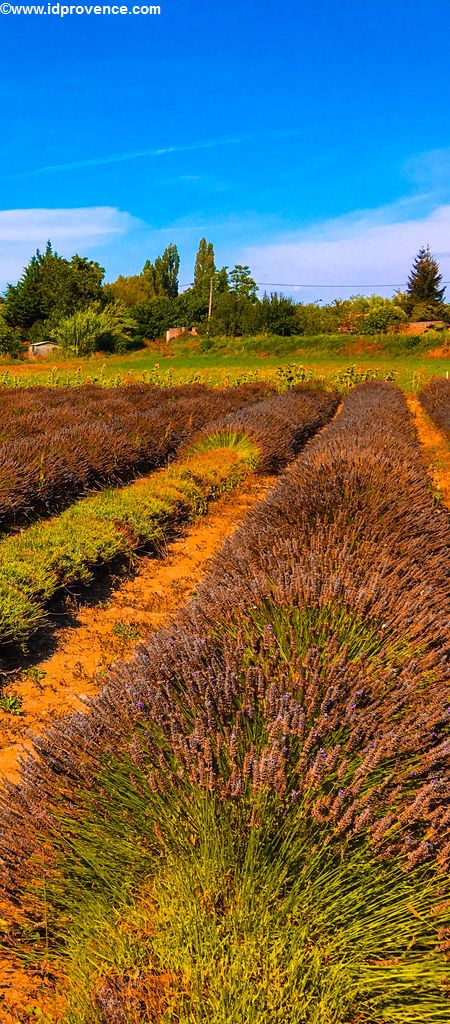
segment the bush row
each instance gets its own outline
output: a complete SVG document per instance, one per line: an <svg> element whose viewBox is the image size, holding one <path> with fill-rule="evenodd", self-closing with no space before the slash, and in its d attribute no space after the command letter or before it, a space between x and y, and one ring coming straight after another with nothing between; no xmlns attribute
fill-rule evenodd
<svg viewBox="0 0 450 1024"><path fill-rule="evenodd" d="M264 467L279 461L278 434L284 411L285 431L295 445L302 434L308 437L312 423L316 429L327 421L336 407L336 398L325 393L300 390L258 403L247 419L247 431L230 422L227 431L202 436L201 444L185 452L185 458L167 470L123 488L109 489L75 503L54 520L38 523L0 543L0 643L24 643L45 621L47 603L60 588L92 579L92 567L98 564L107 564L120 555L126 555L140 546L155 547L179 519L199 512L207 499L228 485L234 485L248 462L261 462ZM209 415L204 397L201 408L190 402L190 430L194 428L195 416L202 421Z"/></svg>
<svg viewBox="0 0 450 1024"><path fill-rule="evenodd" d="M430 381L426 387L419 394L419 398L422 405L435 423L437 427L443 431L450 441L450 380L442 378L438 378Z"/></svg>
<svg viewBox="0 0 450 1024"><path fill-rule="evenodd" d="M180 386L170 388L158 387L151 382L139 384L123 384L116 387L97 384L84 384L80 381L78 386L28 386L21 388L0 387L0 440L10 442L36 436L41 433L49 433L62 428L66 425L77 425L84 410L89 406L89 417L96 421L107 421L112 414L125 415L131 410L146 412L163 403L185 398L205 395L209 390L202 385Z"/></svg>
<svg viewBox="0 0 450 1024"><path fill-rule="evenodd" d="M63 941L69 961L79 936L78 955L101 963L109 914L108 963L114 962L113 913L135 900L138 883L146 885L148 960L130 966L169 978L179 992L160 1019L269 1024L285 1018L297 1024L366 1020L372 1024L443 1024L446 1015L445 964L439 951L446 947L448 908L441 872L448 866L448 674L449 636L448 524L444 512L434 511L405 399L393 385L369 383L351 391L340 414L317 436L216 558L199 594L174 624L156 634L128 664L116 669L86 715L73 716L34 742L38 760L29 760L21 787L8 787L3 803L1 847L5 893L17 901L30 926L45 902L45 940L56 951ZM88 1007L66 1020L104 1021L113 992L111 976L98 987L98 965ZM125 999L124 962L116 987ZM22 941L12 930L11 944Z"/></svg>
<svg viewBox="0 0 450 1024"><path fill-rule="evenodd" d="M264 385L254 384L218 391L202 387L163 389L148 387L127 387L117 390L82 387L68 394L49 390L28 395L23 407L14 393L14 401L3 414L4 425L0 430L4 440L0 450L0 528L6 529L32 515L57 511L91 488L124 482L135 475L162 465L175 452L182 441L224 413L260 399L269 390ZM17 434L20 439L11 440Z"/></svg>

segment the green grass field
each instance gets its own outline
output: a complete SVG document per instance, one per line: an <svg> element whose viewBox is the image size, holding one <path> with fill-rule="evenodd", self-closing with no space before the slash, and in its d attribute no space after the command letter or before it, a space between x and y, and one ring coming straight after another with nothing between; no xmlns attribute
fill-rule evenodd
<svg viewBox="0 0 450 1024"><path fill-rule="evenodd" d="M360 339L350 336L333 336L286 338L190 339L188 344L184 341L171 342L167 349L161 344L121 355L98 354L86 359L65 359L55 356L34 363L6 360L0 366L0 384L11 384L80 383L88 379L109 383L121 382L126 377L152 379L156 382L187 382L197 379L213 384L239 379L248 373L263 378L275 378L277 367L300 363L316 379L322 378L329 384L348 367L354 366L358 372L375 373L382 378L391 375L404 390L416 389L434 375L445 376L450 370L450 357L430 355L430 350L445 352L445 342L434 335L418 337L388 336Z"/></svg>

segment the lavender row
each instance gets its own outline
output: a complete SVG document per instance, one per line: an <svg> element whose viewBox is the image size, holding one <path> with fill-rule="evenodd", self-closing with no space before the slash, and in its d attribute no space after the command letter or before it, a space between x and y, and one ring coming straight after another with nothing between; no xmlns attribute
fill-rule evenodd
<svg viewBox="0 0 450 1024"><path fill-rule="evenodd" d="M421 404L428 413L438 428L443 431L449 441L450 439L450 380L442 378L438 378L433 380L420 392L419 397Z"/></svg>
<svg viewBox="0 0 450 1024"><path fill-rule="evenodd" d="M120 389L84 388L73 389L70 397L52 389L50 411L46 411L46 394L27 396L23 408L15 395L16 405L11 404L2 431L29 430L35 422L35 436L25 434L20 440L4 442L0 447L0 528L5 529L15 525L23 526L30 516L47 515L58 511L92 488L125 483L138 472L147 472L164 464L176 451L180 444L207 424L229 411L257 401L267 395L267 387L256 383L220 391L196 386L192 388L156 389L150 386L124 387ZM22 414L30 405L33 410L31 416Z"/></svg>

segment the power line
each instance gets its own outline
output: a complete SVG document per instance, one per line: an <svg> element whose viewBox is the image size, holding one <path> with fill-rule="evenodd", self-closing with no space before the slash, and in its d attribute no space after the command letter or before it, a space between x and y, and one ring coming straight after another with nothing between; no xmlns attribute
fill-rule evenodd
<svg viewBox="0 0 450 1024"><path fill-rule="evenodd" d="M368 289L371 288L395 288L400 289L406 287L406 283L398 284L342 284L344 283L334 284L302 283L262 282L254 282L259 287L299 288L327 288L331 289L350 288ZM192 282L180 285L180 288L188 288L193 286ZM446 286L450 285L450 281L443 281L442 284Z"/></svg>
<svg viewBox="0 0 450 1024"><path fill-rule="evenodd" d="M258 282L254 282L259 286L293 288L333 288L337 289L342 288L396 288L405 287L405 285L381 284L324 284L298 283L294 284L290 283Z"/></svg>

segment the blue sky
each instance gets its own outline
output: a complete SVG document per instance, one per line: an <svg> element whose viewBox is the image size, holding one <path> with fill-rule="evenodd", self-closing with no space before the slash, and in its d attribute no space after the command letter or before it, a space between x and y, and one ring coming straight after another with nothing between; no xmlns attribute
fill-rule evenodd
<svg viewBox="0 0 450 1024"><path fill-rule="evenodd" d="M173 240L182 254L181 282L189 283L198 239L204 234L214 242L218 263L249 262L258 281L272 283L311 285L293 291L298 298L314 300L359 290L390 292L404 281L419 245L429 242L438 255L445 279L450 281L450 121L448 110L450 67L445 53L450 20L448 0L380 0L370 5L359 0L240 0L161 0L161 16L2 16L1 21L1 82L3 117L1 140L0 283L15 279L33 251L50 237L63 255L79 252L101 260L110 280L120 273L135 273Z"/></svg>

